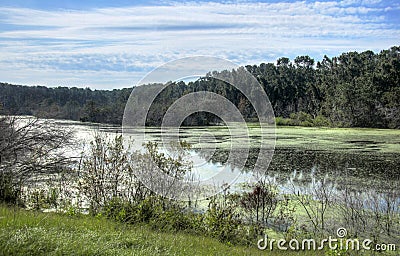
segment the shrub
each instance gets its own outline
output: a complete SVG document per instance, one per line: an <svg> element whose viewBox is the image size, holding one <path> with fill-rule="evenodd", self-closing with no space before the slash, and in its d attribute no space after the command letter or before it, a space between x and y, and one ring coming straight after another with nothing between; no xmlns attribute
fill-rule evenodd
<svg viewBox="0 0 400 256"><path fill-rule="evenodd" d="M230 198L224 197L221 202L217 196L213 197L205 214L204 219L204 223L208 234L212 237L214 237L223 242L239 243L241 239L239 235L238 236L239 226L241 223L239 215L236 211L237 207L235 202Z"/></svg>
<svg viewBox="0 0 400 256"><path fill-rule="evenodd" d="M40 189L36 189L29 192L28 198L27 205L36 210L52 208L56 208L58 205L58 193L57 189L53 188L48 189L50 190Z"/></svg>
<svg viewBox="0 0 400 256"><path fill-rule="evenodd" d="M277 117L275 118L275 122L277 126L299 126L312 127L317 126L315 127L322 126L332 126L332 123L325 117L321 115L319 115L313 119L311 115L304 112L300 112L296 113L291 113L289 118ZM340 127L344 124L339 124Z"/></svg>
<svg viewBox="0 0 400 256"><path fill-rule="evenodd" d="M314 125L312 121L311 122L307 120L308 121L302 121L300 122L300 126L309 127L313 127Z"/></svg>
<svg viewBox="0 0 400 256"><path fill-rule="evenodd" d="M245 213L249 214L249 222L253 224L254 222L262 226L266 226L270 217L272 216L276 208L279 201L278 198L278 191L276 186L268 183L264 181L260 181L250 188L252 188L252 192L244 192L240 197L240 205L243 209Z"/></svg>
<svg viewBox="0 0 400 256"><path fill-rule="evenodd" d="M279 126L286 126L287 124L287 119L282 117L276 117L275 120L276 125Z"/></svg>
<svg viewBox="0 0 400 256"><path fill-rule="evenodd" d="M313 120L314 126L331 126L331 124L329 120L325 117L321 115L319 115Z"/></svg>
<svg viewBox="0 0 400 256"><path fill-rule="evenodd" d="M14 205L18 205L22 204L21 198L20 195L20 189L17 189L17 186L13 184L13 180L11 174L3 173L1 174L0 175L0 202L3 203Z"/></svg>

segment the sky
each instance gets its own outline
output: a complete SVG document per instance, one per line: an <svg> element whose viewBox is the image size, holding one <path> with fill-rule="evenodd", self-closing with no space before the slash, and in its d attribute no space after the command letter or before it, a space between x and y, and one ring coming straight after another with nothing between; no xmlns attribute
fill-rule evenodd
<svg viewBox="0 0 400 256"><path fill-rule="evenodd" d="M281 56L292 58L301 55L308 55L319 61L325 54L331 57L339 55L344 52L372 50L376 52L400 44L400 2L396 0L351 0L335 1L329 0L311 1L180 1L74 0L66 1L42 0L2 0L0 4L0 81L15 84L52 86L87 87L94 89L111 89L135 86L148 72L163 64L180 58L203 55L227 59L239 65L250 65L276 61Z"/></svg>

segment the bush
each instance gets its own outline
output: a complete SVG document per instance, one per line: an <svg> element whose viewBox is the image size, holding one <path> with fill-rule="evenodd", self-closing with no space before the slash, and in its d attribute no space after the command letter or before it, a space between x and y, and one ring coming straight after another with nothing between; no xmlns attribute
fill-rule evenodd
<svg viewBox="0 0 400 256"><path fill-rule="evenodd" d="M208 234L212 237L216 238L222 242L239 243L241 239L239 235L239 227L241 223L239 215L236 211L237 207L236 202L233 201L231 197L218 198L218 196L213 197L205 214L204 219L204 224Z"/></svg>
<svg viewBox="0 0 400 256"><path fill-rule="evenodd" d="M58 205L58 194L59 196L57 189L51 188L49 190L41 189L36 189L29 192L27 204L28 206L36 210L52 208L56 208Z"/></svg>
<svg viewBox="0 0 400 256"><path fill-rule="evenodd" d="M175 231L182 230L197 230L199 226L196 222L201 219L196 214L185 212L184 209L175 203L160 197L153 196L145 199L137 204L128 202L118 198L114 198L107 203L104 208L102 213L108 218L121 222L130 224L139 223L148 223L152 227L161 230Z"/></svg>
<svg viewBox="0 0 400 256"><path fill-rule="evenodd" d="M321 115L319 115L313 119L311 115L304 112L300 112L296 113L291 113L289 117L290 118L277 117L275 118L275 122L277 126L298 126L311 127L332 126L331 122L325 117ZM338 125L342 127L342 124Z"/></svg>
<svg viewBox="0 0 400 256"><path fill-rule="evenodd" d="M331 126L331 124L329 120L325 117L321 115L319 115L313 120L314 126Z"/></svg>
<svg viewBox="0 0 400 256"><path fill-rule="evenodd" d="M311 122L307 120L308 121L304 121L300 122L300 126L307 127L313 127L314 125L312 121Z"/></svg>
<svg viewBox="0 0 400 256"><path fill-rule="evenodd" d="M279 126L284 126L285 124L285 119L282 117L276 117L275 120L276 125Z"/></svg>
<svg viewBox="0 0 400 256"><path fill-rule="evenodd" d="M194 213L185 209L176 202L159 197L152 196L137 204L124 201L119 198L114 198L106 203L101 214L110 219L127 224L144 223L148 224L153 229L165 231L185 231L183 232L199 235L204 235L216 238L222 242L237 244L252 244L260 233L260 229L252 225L244 225L240 220L239 213L238 215L236 202L230 199L219 201L212 199L207 210L204 214Z"/></svg>
<svg viewBox="0 0 400 256"><path fill-rule="evenodd" d="M168 231L186 231L190 233L201 233L198 231L202 230L201 225L202 217L196 214L189 212L185 212L183 208L179 206L174 204L169 206L166 210L159 209L159 211L155 212L152 219L149 222L151 226L156 229Z"/></svg>
<svg viewBox="0 0 400 256"><path fill-rule="evenodd" d="M7 174L4 173L0 174L0 202L3 203L13 205L18 205L22 204L22 203L20 195L20 190L13 184L13 180L10 174Z"/></svg>

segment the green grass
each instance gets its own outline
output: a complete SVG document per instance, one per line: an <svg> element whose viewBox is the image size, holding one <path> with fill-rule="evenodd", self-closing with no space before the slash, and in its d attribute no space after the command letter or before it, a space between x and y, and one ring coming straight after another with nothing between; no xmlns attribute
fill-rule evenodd
<svg viewBox="0 0 400 256"><path fill-rule="evenodd" d="M0 206L0 255L300 255L320 255L321 252L303 252L261 251L254 247L235 246L221 243L214 239L200 236L195 236L183 233L168 233L158 232L144 225L130 226L116 223L106 219L88 216L69 216L58 213L44 213Z"/></svg>

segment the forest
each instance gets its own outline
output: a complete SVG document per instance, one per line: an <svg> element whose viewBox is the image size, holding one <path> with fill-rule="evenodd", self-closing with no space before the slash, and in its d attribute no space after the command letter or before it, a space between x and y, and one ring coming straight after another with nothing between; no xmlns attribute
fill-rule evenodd
<svg viewBox="0 0 400 256"><path fill-rule="evenodd" d="M292 60L282 56L274 63L264 63L242 67L255 76L267 94L274 110L277 124L284 125L354 127L400 128L400 46L394 46L377 54L371 51L343 53L339 56L331 58L325 55L322 60L316 61L308 56L299 56ZM97 90L61 87L49 88L42 86L25 86L0 83L0 114L15 115L31 115L42 118L64 119L103 123L121 124L125 106L133 88L106 90ZM147 118L147 125L159 125L164 113L175 100L184 95L196 91L209 91L217 93L225 97L235 104L247 121L256 121L257 117L248 99L239 91L228 83L212 78L213 72L195 81L189 82L171 82L169 86L160 93L153 103ZM219 122L217 117L208 113L196 113L185 120L186 125L201 125ZM240 82L240 69L220 72L233 77Z"/></svg>

